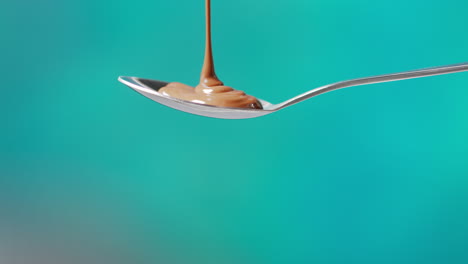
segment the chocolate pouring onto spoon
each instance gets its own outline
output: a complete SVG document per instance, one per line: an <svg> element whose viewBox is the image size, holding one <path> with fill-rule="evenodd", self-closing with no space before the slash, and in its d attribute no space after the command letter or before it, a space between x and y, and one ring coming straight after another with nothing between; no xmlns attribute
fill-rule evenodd
<svg viewBox="0 0 468 264"><path fill-rule="evenodd" d="M363 78L345 81L327 85L317 88L279 104L272 104L266 101L247 95L243 92L224 85L216 76L212 51L211 34L211 0L205 0L206 6L206 41L205 58L200 79L200 83L196 88L180 83L172 83L161 81L132 77L127 77L123 76L119 77L119 81L145 96L157 102L175 109L198 115L216 118L229 119L244 119L258 117L272 113L292 105L327 92L348 87L425 77L459 72L468 71L468 63L457 64L432 68Z"/></svg>

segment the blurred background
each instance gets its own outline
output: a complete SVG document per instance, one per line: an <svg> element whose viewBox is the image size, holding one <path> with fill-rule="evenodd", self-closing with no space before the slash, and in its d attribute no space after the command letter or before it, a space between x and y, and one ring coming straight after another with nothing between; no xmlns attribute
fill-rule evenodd
<svg viewBox="0 0 468 264"><path fill-rule="evenodd" d="M204 32L204 0L101 0L49 0L35 1L3 1L0 11L2 93L0 143L0 262L7 264L120 263L160 264L393 263L468 263L468 73L351 88L323 95L269 116L248 120L217 120L182 113L157 104L117 82L118 75L125 75L197 84L203 58ZM226 84L272 102L277 103L318 86L347 79L468 61L467 0L396 0L390 1L296 0L282 1L260 0L213 0L213 42L218 75Z"/></svg>

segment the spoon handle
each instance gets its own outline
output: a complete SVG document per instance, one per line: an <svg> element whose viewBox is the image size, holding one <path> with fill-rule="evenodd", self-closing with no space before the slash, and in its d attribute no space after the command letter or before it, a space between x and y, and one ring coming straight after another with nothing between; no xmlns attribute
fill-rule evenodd
<svg viewBox="0 0 468 264"><path fill-rule="evenodd" d="M453 73L468 71L468 62L443 66L423 69L390 74L368 77L344 81L324 86L317 88L293 98L278 105L280 109L291 105L319 95L325 93L339 89L356 86L388 82L410 79L432 76Z"/></svg>

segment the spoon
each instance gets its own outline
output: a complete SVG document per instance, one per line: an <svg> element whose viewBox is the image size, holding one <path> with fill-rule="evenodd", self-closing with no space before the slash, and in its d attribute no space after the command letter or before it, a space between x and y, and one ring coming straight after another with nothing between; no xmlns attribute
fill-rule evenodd
<svg viewBox="0 0 468 264"><path fill-rule="evenodd" d="M159 103L175 109L197 115L215 118L226 119L245 119L263 116L280 110L284 108L321 94L348 87L388 82L432 76L453 73L468 71L468 63L455 64L444 66L390 74L361 78L339 82L323 86L309 91L300 95L278 104L272 104L266 101L259 99L264 109L227 108L201 104L170 97L159 93L158 90L168 84L168 82L132 77L127 77L123 76L119 77L119 81L133 89L139 93Z"/></svg>

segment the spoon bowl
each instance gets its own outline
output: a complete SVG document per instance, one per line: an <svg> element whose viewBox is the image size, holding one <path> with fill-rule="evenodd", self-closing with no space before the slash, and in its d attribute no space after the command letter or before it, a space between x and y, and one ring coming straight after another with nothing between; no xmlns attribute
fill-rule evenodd
<svg viewBox="0 0 468 264"><path fill-rule="evenodd" d="M327 85L314 89L279 104L272 104L264 100L259 99L264 109L226 108L196 103L175 98L164 95L158 92L160 88L166 86L168 82L132 77L127 77L123 76L119 77L119 81L133 89L139 93L159 103L175 109L197 115L215 118L226 119L245 119L263 116L277 111L310 98L332 91L348 87L395 81L439 75L460 72L468 71L468 63L464 63L424 69L376 76L350 80Z"/></svg>
<svg viewBox="0 0 468 264"><path fill-rule="evenodd" d="M259 117L273 112L272 108L272 104L264 100L258 99L262 105L264 109L255 109L233 108L220 107L196 103L175 98L164 95L158 92L160 88L167 86L168 82L132 77L119 77L119 81L133 89L137 92L152 100L164 105L175 109L193 114L209 117L225 119L243 119Z"/></svg>

